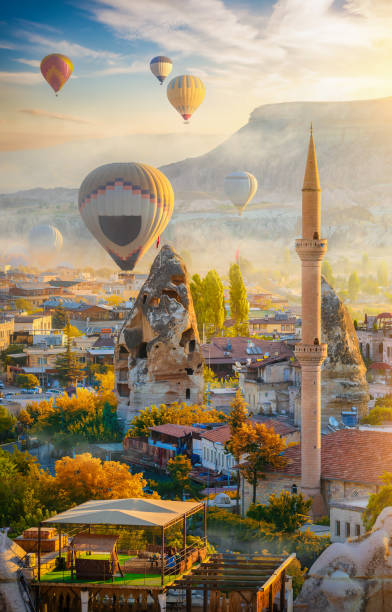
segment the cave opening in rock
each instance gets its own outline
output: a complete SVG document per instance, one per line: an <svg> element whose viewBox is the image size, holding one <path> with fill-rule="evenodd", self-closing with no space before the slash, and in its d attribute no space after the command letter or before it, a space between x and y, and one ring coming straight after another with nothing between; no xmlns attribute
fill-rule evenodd
<svg viewBox="0 0 392 612"><path fill-rule="evenodd" d="M144 342L140 344L138 355L139 358L146 359L147 357L147 344L148 343Z"/></svg>
<svg viewBox="0 0 392 612"><path fill-rule="evenodd" d="M189 353L193 353L195 350L196 345L196 341L194 339L189 342Z"/></svg>
<svg viewBox="0 0 392 612"><path fill-rule="evenodd" d="M144 294L143 297L143 304L145 304L147 299L147 294Z"/></svg>
<svg viewBox="0 0 392 612"><path fill-rule="evenodd" d="M187 375L192 375L194 374L194 370L191 368L185 368Z"/></svg>
<svg viewBox="0 0 392 612"><path fill-rule="evenodd" d="M186 390L186 399L190 399L190 390L188 387Z"/></svg>

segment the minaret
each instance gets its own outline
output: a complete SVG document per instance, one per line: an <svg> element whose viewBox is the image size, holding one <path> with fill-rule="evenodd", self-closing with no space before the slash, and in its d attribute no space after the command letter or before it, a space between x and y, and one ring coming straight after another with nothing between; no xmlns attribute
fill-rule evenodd
<svg viewBox="0 0 392 612"><path fill-rule="evenodd" d="M321 261L327 249L327 241L320 238L321 222L321 193L315 148L313 138L313 131L311 125L308 153L302 195L302 238L296 241L296 250L302 262L302 339L295 349L295 354L301 366L302 379L301 390L301 489L305 496L313 498L312 513L315 517L325 513L324 505L320 489L321 465L321 366L327 355L327 344L321 344Z"/></svg>

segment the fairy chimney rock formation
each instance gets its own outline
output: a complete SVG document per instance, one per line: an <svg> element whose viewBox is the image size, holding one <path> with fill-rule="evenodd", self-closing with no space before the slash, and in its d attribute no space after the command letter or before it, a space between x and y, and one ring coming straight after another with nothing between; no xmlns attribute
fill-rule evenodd
<svg viewBox="0 0 392 612"><path fill-rule="evenodd" d="M119 413L127 423L140 410L151 405L168 404L173 402L202 403L203 385L203 363L196 320L186 267L180 256L170 246L164 245L152 264L149 276L141 289L134 306L121 331L116 349L115 362L116 388L119 399Z"/></svg>
<svg viewBox="0 0 392 612"><path fill-rule="evenodd" d="M340 422L342 410L350 410L354 405L357 409L359 417L367 414L369 396L366 378L366 368L361 355L356 332L346 307L326 280L322 277L322 342L328 343L328 357L322 367L322 416L323 426L327 425L329 416L333 416Z"/></svg>

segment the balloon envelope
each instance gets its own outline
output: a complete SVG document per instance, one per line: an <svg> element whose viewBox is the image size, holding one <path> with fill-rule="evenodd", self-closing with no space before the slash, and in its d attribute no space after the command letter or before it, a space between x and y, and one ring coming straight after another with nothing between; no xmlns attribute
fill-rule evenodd
<svg viewBox="0 0 392 612"><path fill-rule="evenodd" d="M28 236L29 249L31 254L37 262L41 265L53 263L53 260L57 252L61 250L63 243L63 239L59 230L52 225L40 224L33 227Z"/></svg>
<svg viewBox="0 0 392 612"><path fill-rule="evenodd" d="M150 63L150 67L151 71L156 77L160 82L162 84L166 78L172 71L172 60L165 56L157 56L152 59Z"/></svg>
<svg viewBox="0 0 392 612"><path fill-rule="evenodd" d="M51 54L42 59L40 67L41 72L45 79L56 93L60 90L67 81L71 75L73 70L73 65L71 60L63 54Z"/></svg>
<svg viewBox="0 0 392 612"><path fill-rule="evenodd" d="M84 180L79 190L79 211L88 229L122 270L132 270L138 261L156 240L168 224L174 208L174 194L170 183L166 176L156 168L140 163L114 163L99 167L91 172Z"/></svg>
<svg viewBox="0 0 392 612"><path fill-rule="evenodd" d="M187 121L197 109L203 101L205 96L205 86L199 77L188 75L182 75L176 77L169 82L167 89L167 96L169 101L185 120Z"/></svg>
<svg viewBox="0 0 392 612"><path fill-rule="evenodd" d="M237 208L240 214L242 213L248 204L253 199L258 187L258 181L251 173L243 171L245 172L234 172L225 177L224 184L224 190L226 194Z"/></svg>

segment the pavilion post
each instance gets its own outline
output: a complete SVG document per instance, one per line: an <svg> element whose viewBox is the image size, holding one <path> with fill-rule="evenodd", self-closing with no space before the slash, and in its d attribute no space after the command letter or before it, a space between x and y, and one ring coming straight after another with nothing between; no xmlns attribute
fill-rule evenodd
<svg viewBox="0 0 392 612"><path fill-rule="evenodd" d="M191 612L192 610L192 590L191 586L187 586L186 591L186 612Z"/></svg>
<svg viewBox="0 0 392 612"><path fill-rule="evenodd" d="M205 502L204 507L204 545L206 545L207 524L207 506Z"/></svg>
<svg viewBox="0 0 392 612"><path fill-rule="evenodd" d="M186 533L187 529L186 514L184 514L183 521L183 546L184 556L184 560L186 560Z"/></svg>
<svg viewBox="0 0 392 612"><path fill-rule="evenodd" d="M61 558L62 548L62 537L61 526L59 529L59 558Z"/></svg>
<svg viewBox="0 0 392 612"><path fill-rule="evenodd" d="M38 582L40 582L41 572L41 521L38 526Z"/></svg>
<svg viewBox="0 0 392 612"><path fill-rule="evenodd" d="M165 533L164 526L162 526L162 534L161 541L162 539L161 546L161 584L163 587L164 583L164 578L165 562L164 553L165 537Z"/></svg>
<svg viewBox="0 0 392 612"><path fill-rule="evenodd" d="M285 606L285 595L286 577L286 573L284 570L281 575L281 581L280 600L280 612L284 612Z"/></svg>

